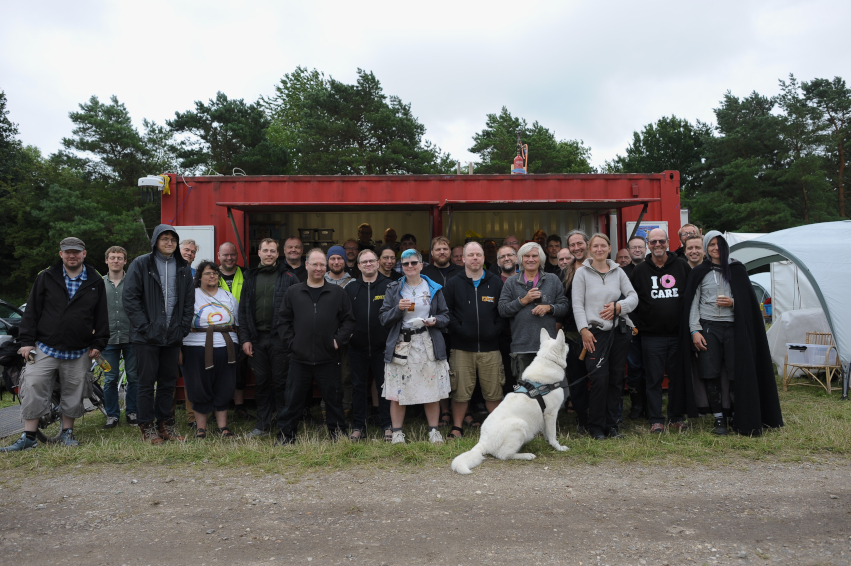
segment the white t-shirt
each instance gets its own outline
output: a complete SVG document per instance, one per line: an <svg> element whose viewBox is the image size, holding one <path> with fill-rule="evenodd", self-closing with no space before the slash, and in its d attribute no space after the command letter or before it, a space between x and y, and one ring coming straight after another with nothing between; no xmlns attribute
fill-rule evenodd
<svg viewBox="0 0 851 566"><path fill-rule="evenodd" d="M201 288L196 288L193 317L191 323L191 328L206 328L210 326L237 325L238 303L230 292L220 288L212 297L204 292ZM191 332L183 339L183 344L189 346L204 346L206 342L206 334L202 332ZM225 339L219 332L215 332L213 347L226 347ZM235 345L239 343L235 332L229 332Z"/></svg>
<svg viewBox="0 0 851 566"><path fill-rule="evenodd" d="M411 328L410 320L416 318L427 319L430 315L430 311L431 299L429 286L425 280L421 280L420 284L413 288L406 282L401 291L401 299L409 299L413 301L416 309L412 312L406 311L403 319L402 328Z"/></svg>

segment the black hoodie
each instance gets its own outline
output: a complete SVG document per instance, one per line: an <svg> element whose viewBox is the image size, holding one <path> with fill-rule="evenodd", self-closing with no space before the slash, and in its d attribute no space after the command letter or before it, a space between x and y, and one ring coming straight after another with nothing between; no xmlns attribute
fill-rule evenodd
<svg viewBox="0 0 851 566"><path fill-rule="evenodd" d="M344 288L351 301L353 314L356 322L355 329L349 344L351 348L355 348L369 353L378 352L384 352L388 335L390 329L382 325L379 319L379 312L383 303L387 287L392 280L379 273L376 281L369 283L364 282L362 277L351 282Z"/></svg>
<svg viewBox="0 0 851 566"><path fill-rule="evenodd" d="M123 305L130 321L130 342L136 344L145 344L157 346L171 346L180 345L184 337L189 334L194 308L194 283L189 263L182 257L177 249L173 255L176 268L175 280L177 293L177 300L170 318L166 314L166 303L162 284L155 257L157 239L165 232L172 232L179 241L178 234L172 226L161 224L154 229L151 241L152 252L136 258L127 271L122 298Z"/></svg>
<svg viewBox="0 0 851 566"><path fill-rule="evenodd" d="M450 315L449 329L452 339L452 348L470 352L486 352L499 350L499 339L508 321L499 315L498 307L503 285L501 278L488 271L483 271L483 277L477 288L463 270L458 275L449 279L444 290L444 295Z"/></svg>
<svg viewBox="0 0 851 566"><path fill-rule="evenodd" d="M686 261L677 257L675 253L668 251L665 264L660 268L654 263L651 255L644 261L635 266L630 279L639 299L638 307L630 316L641 334L646 335L674 337L679 336L679 327L682 315L684 293L691 268Z"/></svg>

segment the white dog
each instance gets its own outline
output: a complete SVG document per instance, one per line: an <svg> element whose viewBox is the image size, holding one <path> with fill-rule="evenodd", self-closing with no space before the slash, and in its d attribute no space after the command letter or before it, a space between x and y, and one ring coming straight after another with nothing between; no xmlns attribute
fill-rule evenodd
<svg viewBox="0 0 851 566"><path fill-rule="evenodd" d="M481 426L480 440L471 450L456 457L451 464L452 470L460 474L471 474L471 469L481 464L488 453L501 460L514 459L532 460L536 455L529 453L519 453L520 448L541 432L552 447L559 451L567 451L568 447L560 445L556 438L556 418L565 396L564 389L559 388L543 396L545 407L544 412L537 401L523 393L510 393L487 418ZM537 384L556 384L564 380L568 347L560 329L555 339L550 338L546 330L542 328L540 340L541 346L534 360L523 373L522 379Z"/></svg>

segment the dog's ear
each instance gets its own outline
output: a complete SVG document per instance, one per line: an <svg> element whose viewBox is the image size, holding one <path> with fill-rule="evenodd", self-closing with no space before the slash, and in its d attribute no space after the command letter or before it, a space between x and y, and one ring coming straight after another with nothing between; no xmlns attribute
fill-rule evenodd
<svg viewBox="0 0 851 566"><path fill-rule="evenodd" d="M555 339L559 348L563 348L565 344L565 339L564 335L563 330L559 329L557 333L556 339Z"/></svg>
<svg viewBox="0 0 851 566"><path fill-rule="evenodd" d="M550 336L545 328L541 328L540 335L540 344L542 345L551 340Z"/></svg>

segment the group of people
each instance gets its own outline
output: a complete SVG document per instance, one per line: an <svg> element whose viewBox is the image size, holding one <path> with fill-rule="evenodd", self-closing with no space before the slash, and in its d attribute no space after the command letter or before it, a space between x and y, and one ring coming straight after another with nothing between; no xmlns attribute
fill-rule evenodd
<svg viewBox="0 0 851 566"><path fill-rule="evenodd" d="M686 418L711 412L716 434L726 434L729 426L743 434L757 434L783 423L760 311L743 265L731 259L724 236L714 230L704 236L691 224L680 228L680 248L672 252L664 229L631 239L613 262L608 236L573 230L562 238L539 231L524 245L513 235L497 243L469 241L458 251L443 235L432 239L426 264L413 235L405 234L397 246L395 229L385 231L384 246L374 249L369 224L359 226L358 237L327 249L304 250L298 237L284 240L282 258L277 240L266 238L258 244L259 266L244 270L237 265L237 248L231 242L220 245L216 262L206 260L191 268L199 246L192 240L181 241L174 228L163 224L154 229L150 252L135 259L124 274L128 252L117 246L106 251L107 275L102 276L86 261L85 243L72 236L61 241L59 261L36 277L20 328L20 354L29 361L20 393L25 434L4 452L35 447L38 419L47 411L56 379L61 386L62 444L77 445L72 425L83 413L82 399L92 361L102 356L113 366L104 379L108 430L119 424L117 389L119 358L123 358L127 377L126 420L140 428L142 439L153 444L182 439L174 415L174 393L178 374L182 375L196 439L207 438L208 416L215 417L219 436L233 438L227 419L232 401L237 415L256 419L253 438L276 434L278 444L293 444L316 382L331 438L365 439L371 407L387 442L405 443L403 425L408 405L422 405L433 443L460 436L477 422L469 404L478 397L490 413L508 393L537 355L542 328L552 337L562 328L570 346L565 368L570 404L577 417L576 430L597 439L619 438L626 367L633 419L646 413L651 433L686 429ZM248 416L244 403L246 363L255 377L256 417ZM669 389L667 415L662 414L662 381L667 374Z"/></svg>

